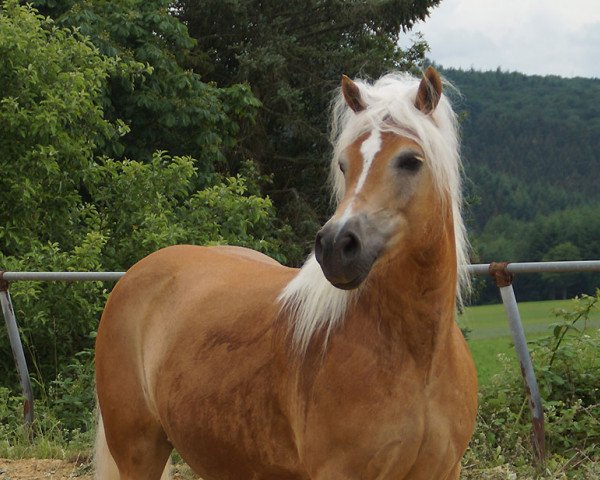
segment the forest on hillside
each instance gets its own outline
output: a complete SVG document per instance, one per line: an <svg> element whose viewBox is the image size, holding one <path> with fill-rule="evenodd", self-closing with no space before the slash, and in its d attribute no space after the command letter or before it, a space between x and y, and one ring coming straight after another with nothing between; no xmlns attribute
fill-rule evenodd
<svg viewBox="0 0 600 480"><path fill-rule="evenodd" d="M521 261L588 260L600 258L600 79L573 78L567 79L554 76L528 76L514 72L441 69L461 94L455 94L454 102L462 120L463 158L468 179L469 225L476 261ZM584 292L591 293L600 283L600 275L581 274L577 275L526 275L516 281L520 299L564 298ZM488 301L497 297L490 287L478 299Z"/></svg>

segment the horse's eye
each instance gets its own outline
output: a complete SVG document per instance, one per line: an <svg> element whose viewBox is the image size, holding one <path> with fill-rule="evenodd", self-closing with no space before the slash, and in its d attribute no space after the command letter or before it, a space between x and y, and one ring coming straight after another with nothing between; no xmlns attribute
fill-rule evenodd
<svg viewBox="0 0 600 480"><path fill-rule="evenodd" d="M344 173L345 175L346 168L345 163L341 161L338 163L339 168L343 175Z"/></svg>
<svg viewBox="0 0 600 480"><path fill-rule="evenodd" d="M414 155L405 155L407 156L402 156L398 158L396 164L397 168L407 171L411 172L415 172L419 170L423 164L423 160L419 157Z"/></svg>

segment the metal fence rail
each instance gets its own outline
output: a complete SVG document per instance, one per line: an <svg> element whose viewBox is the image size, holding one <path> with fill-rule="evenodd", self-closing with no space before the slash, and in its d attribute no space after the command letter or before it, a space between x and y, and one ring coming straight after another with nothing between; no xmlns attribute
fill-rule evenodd
<svg viewBox="0 0 600 480"><path fill-rule="evenodd" d="M20 281L65 281L69 282L90 281L118 281L126 272L13 272L7 271L5 272L0 272L0 276L7 282Z"/></svg>
<svg viewBox="0 0 600 480"><path fill-rule="evenodd" d="M0 279L4 279L6 282L21 281L116 281L126 274L122 271L110 272L20 272L6 271L0 273ZM506 268L508 272L513 274L520 273L555 273L600 271L600 260L590 260L586 261L568 261L546 262L524 262L506 263ZM471 275L478 276L482 276L489 275L490 264L473 264L466 266L467 270Z"/></svg>
<svg viewBox="0 0 600 480"><path fill-rule="evenodd" d="M467 266L468 273L475 276L491 275L499 289L508 319L510 330L526 387L533 422L532 437L535 457L538 464L542 464L545 456L544 422L543 407L520 316L516 299L512 285L513 275L525 273L555 273L600 271L600 260L585 261L537 262L476 264ZM24 417L26 425L30 427L33 420L33 395L27 365L9 292L9 283L16 281L64 281L68 282L91 281L118 281L126 272L0 272L0 301L9 336L10 341L25 400L24 405Z"/></svg>
<svg viewBox="0 0 600 480"><path fill-rule="evenodd" d="M585 261L565 261L543 262L523 262L505 263L507 272L511 274L530 273L556 273L600 271L600 260L587 260ZM490 267L496 263L489 264L475 264L467 266L467 270L472 275L484 276L490 274Z"/></svg>

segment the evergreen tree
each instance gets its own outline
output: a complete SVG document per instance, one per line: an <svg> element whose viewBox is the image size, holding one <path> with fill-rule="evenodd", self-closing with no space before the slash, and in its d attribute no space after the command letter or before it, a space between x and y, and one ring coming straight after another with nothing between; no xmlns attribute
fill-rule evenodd
<svg viewBox="0 0 600 480"><path fill-rule="evenodd" d="M396 0L372 1L310 0L291 2L239 0L223 1L178 0L175 12L184 20L197 45L188 61L195 71L221 87L247 81L262 104L255 125L250 125L241 132L242 146L237 152L236 161L250 157L259 164L262 171L273 176L273 185L267 190L284 216L291 221L298 236L307 247L312 245L315 233L327 213L329 197L325 183L328 173L329 144L327 134L328 106L334 90L338 87L341 74L375 78L390 70L405 70L413 68L422 62L426 47L420 40L405 52L397 45L403 32L418 20L424 19L439 0L423 0L408 2Z"/></svg>

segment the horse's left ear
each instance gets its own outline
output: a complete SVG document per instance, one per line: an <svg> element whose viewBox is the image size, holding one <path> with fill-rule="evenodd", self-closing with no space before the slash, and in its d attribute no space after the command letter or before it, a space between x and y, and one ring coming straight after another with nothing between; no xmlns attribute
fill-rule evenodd
<svg viewBox="0 0 600 480"><path fill-rule="evenodd" d="M346 75L342 75L342 92L345 100L349 107L356 113L357 113L366 109L366 105L363 99L362 99L359 87L348 77Z"/></svg>
<svg viewBox="0 0 600 480"><path fill-rule="evenodd" d="M437 71L430 65L425 72L419 86L415 103L416 108L426 114L430 114L437 106L441 97L442 89L442 81Z"/></svg>

